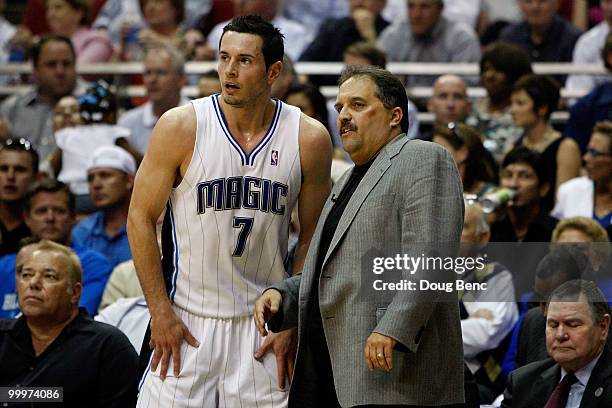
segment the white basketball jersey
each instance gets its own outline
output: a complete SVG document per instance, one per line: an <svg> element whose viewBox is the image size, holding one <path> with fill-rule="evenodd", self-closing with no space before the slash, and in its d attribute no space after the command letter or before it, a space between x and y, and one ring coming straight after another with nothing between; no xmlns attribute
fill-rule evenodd
<svg viewBox="0 0 612 408"><path fill-rule="evenodd" d="M192 101L197 117L196 141L192 158L181 184L172 190L167 208L168 216L171 222L171 252L163 255L172 257L172 285L170 297L177 306L193 314L205 317L229 318L252 315L255 300L265 288L287 277L283 262L286 258L290 216L299 194L301 185L301 167L298 141L300 112L298 108L277 101L272 122L266 134L249 155L245 153L230 132L220 107L219 94Z"/></svg>

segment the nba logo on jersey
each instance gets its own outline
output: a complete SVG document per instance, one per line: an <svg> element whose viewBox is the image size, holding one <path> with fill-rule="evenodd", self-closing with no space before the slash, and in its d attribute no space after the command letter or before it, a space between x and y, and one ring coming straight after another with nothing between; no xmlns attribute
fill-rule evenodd
<svg viewBox="0 0 612 408"><path fill-rule="evenodd" d="M276 150L272 150L271 153L271 165L276 166L278 165L279 156L279 152Z"/></svg>

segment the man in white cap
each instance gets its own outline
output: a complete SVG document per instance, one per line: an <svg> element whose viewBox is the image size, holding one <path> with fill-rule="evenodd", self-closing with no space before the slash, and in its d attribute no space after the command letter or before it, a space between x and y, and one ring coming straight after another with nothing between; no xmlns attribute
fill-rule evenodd
<svg viewBox="0 0 612 408"><path fill-rule="evenodd" d="M87 176L92 202L99 211L95 213L75 226L72 232L73 240L81 246L91 248L103 253L113 266L130 259L131 255L126 230L127 215L134 182L134 176L136 172L136 163L133 157L125 150L117 146L102 146L94 152L87 170Z"/></svg>

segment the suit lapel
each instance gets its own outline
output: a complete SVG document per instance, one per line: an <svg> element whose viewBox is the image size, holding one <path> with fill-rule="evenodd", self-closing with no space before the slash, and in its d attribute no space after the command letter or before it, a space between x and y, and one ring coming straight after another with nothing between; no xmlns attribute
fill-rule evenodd
<svg viewBox="0 0 612 408"><path fill-rule="evenodd" d="M552 366L541 373L539 378L535 382L533 387L534 393L532 400L533 402L532 407L544 407L557 384L560 378L561 370L558 364L553 364Z"/></svg>
<svg viewBox="0 0 612 408"><path fill-rule="evenodd" d="M351 224L364 201L391 165L391 158L398 154L403 146L409 139L402 134L391 140L375 159L353 194L341 217L329 248L322 264L323 269L329 258ZM339 189L340 193L345 186L349 177L346 177Z"/></svg>

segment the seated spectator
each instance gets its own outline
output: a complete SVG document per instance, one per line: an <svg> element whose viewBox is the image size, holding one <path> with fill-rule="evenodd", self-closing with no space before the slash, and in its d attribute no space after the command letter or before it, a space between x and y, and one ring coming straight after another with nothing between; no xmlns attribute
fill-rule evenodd
<svg viewBox="0 0 612 408"><path fill-rule="evenodd" d="M46 0L45 5L46 18L50 28L50 32L54 34L64 36L71 39L76 53L76 63L80 64L104 62L109 61L113 54L113 47L110 38L106 32L98 30L91 30L87 25L87 21L90 11L90 3L86 0Z"/></svg>
<svg viewBox="0 0 612 408"><path fill-rule="evenodd" d="M466 122L475 127L482 136L484 145L494 156L499 163L502 159L504 154L510 151L522 134L522 129L513 125L510 109L512 89L516 81L524 75L532 73L528 54L521 48L512 44L500 42L493 44L485 50L480 61L480 79L487 93L487 97L479 100L474 104L472 115Z"/></svg>
<svg viewBox="0 0 612 408"><path fill-rule="evenodd" d="M444 5L443 0L408 0L408 22L398 22L386 28L379 36L378 45L385 53L389 61L408 62L476 62L480 59L480 46L477 36L472 28L449 20L442 16ZM406 85L410 87L417 86L431 86L435 80L430 76L414 76L407 78Z"/></svg>
<svg viewBox="0 0 612 408"><path fill-rule="evenodd" d="M83 272L83 278L82 282L83 290L80 300L80 306L85 307L92 316L96 314L104 289L112 269L107 259L99 252L82 247L74 243L71 238L71 230L75 223L75 198L66 185L60 182L50 179L42 179L31 186L27 193L24 208L25 221L31 232L31 236L36 240L46 239L72 248L79 258ZM0 281L2 285L1 291L5 298L16 293L14 276L17 254L12 254L4 257L0 263ZM13 309L4 308L0 312L0 317L15 317L19 311L15 304Z"/></svg>
<svg viewBox="0 0 612 408"><path fill-rule="evenodd" d="M198 90L198 97L201 98L209 96L217 93L221 93L222 89L217 70L212 70L207 72L206 72L200 76L197 84Z"/></svg>
<svg viewBox="0 0 612 408"><path fill-rule="evenodd" d="M292 0L283 2L283 15L292 20L297 21L303 25L308 31L308 35L312 38L317 32L324 20L331 18L339 18L349 16L349 5L348 1L327 0Z"/></svg>
<svg viewBox="0 0 612 408"><path fill-rule="evenodd" d="M22 27L28 31L30 35L39 36L49 34L51 31L47 20L45 11L46 5L46 0L27 0L27 3L23 11L22 22ZM88 21L93 21L106 1L107 0L95 0L91 1L91 11L88 17Z"/></svg>
<svg viewBox="0 0 612 408"><path fill-rule="evenodd" d="M443 126L437 125L434 130L434 135L432 141L445 147L452 155L457 165L463 184L463 192L469 194L475 194L479 199L494 188L494 183L497 178L496 171L496 165L492 160L488 160L488 157L477 132L471 127L464 124L456 124L452 123L447 126Z"/></svg>
<svg viewBox="0 0 612 408"><path fill-rule="evenodd" d="M95 318L96 321L108 324L117 328L127 337L137 353L140 353L143 342L150 320L150 315L145 298L141 292L140 296L125 298L120 298L100 312Z"/></svg>
<svg viewBox="0 0 612 408"><path fill-rule="evenodd" d="M600 2L604 17L604 21L601 22L582 35L581 35L576 44L573 53L572 62L576 64L596 64L601 62L601 50L605 47L606 39L612 26L612 1L608 0L601 0ZM566 84L567 90L579 90L590 91L597 85L607 82L610 79L605 75L585 75L573 74L568 77Z"/></svg>
<svg viewBox="0 0 612 408"><path fill-rule="evenodd" d="M124 113L118 120L119 126L130 130L129 144L134 147L139 163L146 152L152 131L159 117L169 109L189 103L188 99L181 97L181 89L185 84L184 59L178 50L168 45L158 44L146 50L144 61L144 70L143 77L148 99L145 104Z"/></svg>
<svg viewBox="0 0 612 408"><path fill-rule="evenodd" d="M113 91L105 81L101 80L93 83L79 101L79 107L82 125L60 129L55 134L57 149L49 162L59 180L67 184L76 196L76 214L90 214L96 210L89 196L89 191L85 170L93 153L97 148L116 144L124 146L128 144L126 140L130 135L130 130L115 125L117 112L117 102Z"/></svg>
<svg viewBox="0 0 612 408"><path fill-rule="evenodd" d="M117 146L104 146L97 149L92 156L87 172L91 198L94 204L99 211L76 225L71 233L75 244L99 251L107 257L113 267L124 261L131 259L131 254L126 231L127 216L136 170L136 163L133 157L125 150Z"/></svg>
<svg viewBox="0 0 612 408"><path fill-rule="evenodd" d="M139 0L140 10L144 19L145 25L141 27L137 26L126 26L120 32L119 59L123 61L141 61L145 52L148 48L161 43L176 48L186 57L194 54L195 41L188 41L189 36L195 34L198 39L202 39L201 34L190 32L182 28L181 24L185 18L185 0Z"/></svg>
<svg viewBox="0 0 612 408"><path fill-rule="evenodd" d="M525 19L521 22L509 25L500 33L500 40L517 44L526 50L529 54L532 62L570 62L575 44L581 34L580 30L564 19L556 14L558 7L558 0L517 0Z"/></svg>
<svg viewBox="0 0 612 408"><path fill-rule="evenodd" d="M53 124L53 130L56 132L64 128L78 126L82 124L79 108L79 100L71 94L60 99L57 103L54 109Z"/></svg>
<svg viewBox="0 0 612 408"><path fill-rule="evenodd" d="M574 140L563 136L550 125L550 117L553 111L557 108L560 96L558 86L552 78L531 74L521 78L515 83L511 97L511 113L515 126L522 128L524 133L517 143L539 153L551 177L551 184L550 189L543 202L543 210L550 211L554 207L555 194L559 185L579 175L581 162L580 151Z"/></svg>
<svg viewBox="0 0 612 408"><path fill-rule="evenodd" d="M363 41L371 44L375 44L380 34L389 24L380 14L385 5L386 0L349 0L349 16L338 18L331 18L324 21L321 25L317 34L301 55L299 61L332 62L338 62L343 60L343 54L347 47L355 43ZM314 85L335 85L338 79L338 75L313 75L309 79Z"/></svg>
<svg viewBox="0 0 612 408"><path fill-rule="evenodd" d="M578 143L583 154L586 152L587 144L592 134L593 129L596 123L605 120L612 121L612 30L607 37L604 47L601 53L602 58L606 67L609 72L607 81L596 86L590 93L579 99L572 107L570 111L570 118L565 129L565 134L573 139Z"/></svg>
<svg viewBox="0 0 612 408"><path fill-rule="evenodd" d="M471 101L467 94L467 86L464 80L458 76L454 75L444 75L437 77L434 83L432 96L427 100L427 110L434 115L434 125L445 127L452 123L457 124L465 122L471 111ZM423 133L420 138L424 140L432 141L433 132L431 133Z"/></svg>
<svg viewBox="0 0 612 408"><path fill-rule="evenodd" d="M102 8L93 23L94 28L108 31L116 48L119 47L122 31L126 33L130 32L134 33L146 26L142 11L138 0L105 0ZM185 0L185 17L181 24L182 30L188 30L196 26L199 20L208 15L213 5L213 0Z"/></svg>
<svg viewBox="0 0 612 408"><path fill-rule="evenodd" d="M500 367L506 347L504 340L511 331L518 317L518 312L515 300L514 287L511 273L502 265L495 263L486 263L484 267L470 270L460 277L463 281L473 283L487 282L487 291L465 290L460 297L462 316L461 324L465 361L477 380L480 396L480 403L489 403L503 391L504 377L500 375ZM473 203L466 206L463 230L461 240L460 256L476 258L482 256L482 252L487 245L490 235L490 230L486 217L479 204Z"/></svg>
<svg viewBox="0 0 612 408"><path fill-rule="evenodd" d="M32 49L32 57L34 84L30 90L22 94L15 94L4 100L0 106L0 121L4 121L10 126L12 137L28 139L36 147L41 163L55 150L55 143L53 133L53 114L56 103L64 96L77 94L77 79L75 65L76 56L72 43L68 38L54 35L42 38Z"/></svg>
<svg viewBox="0 0 612 408"><path fill-rule="evenodd" d="M249 15L258 15L278 28L284 37L285 53L294 61L298 60L303 51L310 42L312 37L304 26L298 22L287 18L278 13L278 0L234 0L234 14L236 17ZM218 55L218 50L223 32L223 28L231 21L229 20L218 24L212 29L207 38L206 45L213 52L210 59L215 59Z"/></svg>
<svg viewBox="0 0 612 408"><path fill-rule="evenodd" d="M549 177L543 162L539 154L524 147L518 147L507 154L502 163L500 174L500 186L515 191L515 196L502 211L502 215L491 225L491 242L510 243L518 243L514 245L507 244L490 247L490 257L507 266L512 272L518 296L531 289L534 279L534 271L539 261L548 251L547 246L538 243L550 242L553 230L557 223L556 219L547 214L542 208L542 202L550 187Z"/></svg>
<svg viewBox="0 0 612 408"><path fill-rule="evenodd" d="M595 127L584 158L587 175L569 180L559 187L557 195L557 202L552 212L554 216L560 219L577 216L581 216L591 218L599 222L602 227L609 228L612 224L612 121L599 122Z"/></svg>
<svg viewBox="0 0 612 408"><path fill-rule="evenodd" d="M7 139L0 148L0 256L17 252L20 240L30 235L30 231L24 221L23 210L25 195L30 185L34 180L38 172L38 155L28 140L22 139Z"/></svg>
<svg viewBox="0 0 612 408"><path fill-rule="evenodd" d="M574 280L561 285L552 293L546 312L546 348L550 358L546 360L532 363L513 371L510 375L502 404L503 408L580 406L585 407L612 406L612 393L609 386L610 369L612 364L612 352L608 343L610 323L610 308L600 290L591 282L580 280Z"/></svg>
<svg viewBox="0 0 612 408"><path fill-rule="evenodd" d="M287 90L292 87L298 85L300 82L297 74L294 68L293 62L289 56L285 53L283 57L282 68L279 76L276 81L272 84L271 89L271 96L284 101L286 94Z"/></svg>
<svg viewBox="0 0 612 408"><path fill-rule="evenodd" d="M366 42L358 42L349 46L344 50L343 57L343 63L346 65L373 65L385 69L386 67L386 57L383 51L382 51L373 44Z"/></svg>
<svg viewBox="0 0 612 408"><path fill-rule="evenodd" d="M33 245L16 274L19 305L23 313L20 319L0 320L0 358L3 368L0 372L0 384L12 387L63 387L63 407L121 407L134 406L136 402L138 357L128 339L118 330L111 326L93 321L84 309L77 308L82 290L82 271L77 257L69 248L44 240Z"/></svg>

